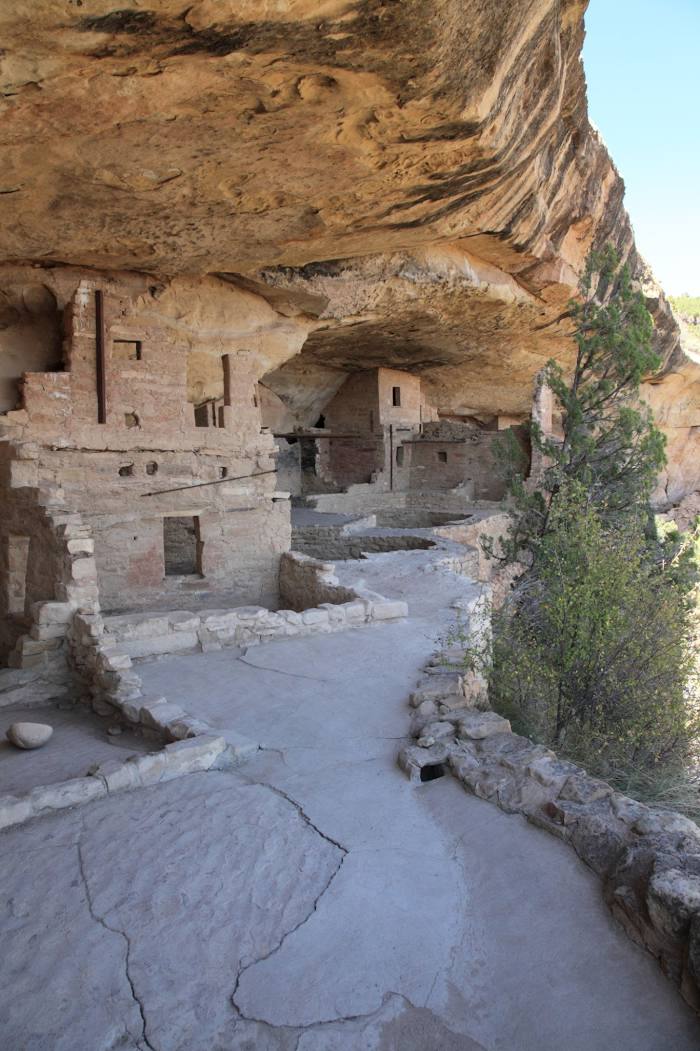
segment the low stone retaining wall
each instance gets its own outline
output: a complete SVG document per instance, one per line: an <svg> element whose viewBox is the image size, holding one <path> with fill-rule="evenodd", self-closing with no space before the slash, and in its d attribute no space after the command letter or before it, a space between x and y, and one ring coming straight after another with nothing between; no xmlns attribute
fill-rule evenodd
<svg viewBox="0 0 700 1051"><path fill-rule="evenodd" d="M229 610L182 611L131 614L104 617L105 641L114 642L120 653L131 659L196 650L206 652L228 646L249 646L274 639L329 633L378 621L407 616L406 603L391 601L369 590L344 588L339 585L332 564L322 562L300 553L293 552L283 555L280 570L280 592L290 609L271 611L261 607L240 607Z"/></svg>
<svg viewBox="0 0 700 1051"><path fill-rule="evenodd" d="M548 749L512 732L508 721L494 712L475 707L484 701L483 684L460 668L465 652L455 646L438 654L429 664L411 700L413 711L411 730L418 743L401 751L398 762L413 782L427 781L449 770L468 791L510 813L521 813L528 821L567 842L602 880L604 897L613 914L631 937L656 957L667 975L679 986L683 996L696 1010L700 1010L700 828L692 821L674 812L636 802L569 762L560 759Z"/></svg>
<svg viewBox="0 0 700 1051"><path fill-rule="evenodd" d="M506 537L511 520L510 514L501 510L494 512L480 511L466 520L441 525L435 528L436 535L476 549L479 555L477 580L489 581L499 564L490 559L483 548L481 538L486 537L494 543L495 551L499 553L499 542Z"/></svg>
<svg viewBox="0 0 700 1051"><path fill-rule="evenodd" d="M144 695L142 681L132 666L132 657L191 649L218 649L225 645L250 644L274 638L333 631L408 615L406 603L388 600L370 590L341 588L331 565L296 553L284 554L280 576L282 594L303 609L272 612L261 607L241 607L234 610L131 615L106 621L98 610L72 613L68 623L64 616L64 604L45 603L37 613L45 619L55 605L71 670L64 662L57 683L46 678L47 666L5 671L6 703L26 702L27 693L34 689L44 701L48 690L65 689L68 682L86 698L96 712L154 731L166 743L163 749L122 762L112 761L96 766L91 776L40 786L21 796L0 795L0 830L54 810L89 802L112 792L141 787L196 771L235 765L256 751L259 745L232 731L218 731L165 698ZM115 626L114 634L105 628Z"/></svg>
<svg viewBox="0 0 700 1051"><path fill-rule="evenodd" d="M337 527L320 528L316 527L302 527L293 530L292 541L294 550L321 559L346 560L363 558L365 555L405 550L425 550L435 546L435 542L425 537L410 535L378 535L365 534L353 536Z"/></svg>
<svg viewBox="0 0 700 1051"><path fill-rule="evenodd" d="M0 795L0 830L58 810L89 802L118 792L171 780L187 774L226 766L227 742L223 736L202 736L169 744L159 751L133 757L123 762L113 760L97 765L88 776L36 787L22 796Z"/></svg>
<svg viewBox="0 0 700 1051"><path fill-rule="evenodd" d="M500 506L496 501L475 500L469 488L461 487L445 490L396 490L382 489L375 483L350 485L345 492L335 493L309 494L305 499L306 504L321 512L346 514L379 512L383 510L410 508L421 508L435 512L444 512L459 518L466 512L471 512L475 507L496 511Z"/></svg>

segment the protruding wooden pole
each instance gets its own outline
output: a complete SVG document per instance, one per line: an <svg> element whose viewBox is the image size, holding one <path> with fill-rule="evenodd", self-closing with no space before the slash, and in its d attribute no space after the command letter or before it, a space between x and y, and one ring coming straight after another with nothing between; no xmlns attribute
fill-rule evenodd
<svg viewBox="0 0 700 1051"><path fill-rule="evenodd" d="M95 292L95 334L96 356L96 382L97 404L98 409L97 420L98 424L107 424L106 376L105 343L104 299L102 290L98 289Z"/></svg>
<svg viewBox="0 0 700 1051"><path fill-rule="evenodd" d="M232 391L231 358L230 354L224 354L222 358L224 387L223 396L223 400L224 406L231 406Z"/></svg>
<svg viewBox="0 0 700 1051"><path fill-rule="evenodd" d="M390 490L393 491L394 487L394 455L393 424L389 424L389 444L390 476Z"/></svg>

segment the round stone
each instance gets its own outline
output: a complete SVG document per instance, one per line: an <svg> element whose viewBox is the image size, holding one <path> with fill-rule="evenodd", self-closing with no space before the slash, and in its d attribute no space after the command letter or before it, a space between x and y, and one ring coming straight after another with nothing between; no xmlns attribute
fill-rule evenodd
<svg viewBox="0 0 700 1051"><path fill-rule="evenodd" d="M17 747L28 750L38 748L46 744L53 734L53 729L50 725L30 722L18 722L10 725L6 734L8 740Z"/></svg>

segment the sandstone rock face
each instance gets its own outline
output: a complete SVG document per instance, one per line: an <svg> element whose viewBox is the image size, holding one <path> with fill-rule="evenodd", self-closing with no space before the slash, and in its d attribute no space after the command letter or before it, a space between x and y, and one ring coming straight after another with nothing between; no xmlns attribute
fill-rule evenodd
<svg viewBox="0 0 700 1051"><path fill-rule="evenodd" d="M53 733L53 728L47 724L27 722L17 722L10 725L6 734L8 740L18 748L29 750L38 748L46 744L50 739Z"/></svg>
<svg viewBox="0 0 700 1051"><path fill-rule="evenodd" d="M274 2L135 0L127 8L97 0L87 6L20 1L0 11L3 171L0 180L0 260L15 264L0 275L0 411L13 407L22 370L47 371L60 362L62 294L52 270L56 263L131 273L172 312L173 325L191 331L195 356L230 338L250 346L250 320L256 311L265 324L256 330L260 376L291 412L291 423L309 426L350 370L384 365L421 372L427 392L442 414L528 416L534 375L548 358L572 359L565 308L588 248L612 240L645 285L665 368L647 391L669 437L670 466L657 494L660 503L674 502L700 485L694 447L698 367L683 355L669 307L637 253L623 202L623 184L587 115L581 51L586 0L404 0L281 0ZM197 330L196 296L223 311L221 324ZM235 287L246 319L239 327L221 281Z"/></svg>

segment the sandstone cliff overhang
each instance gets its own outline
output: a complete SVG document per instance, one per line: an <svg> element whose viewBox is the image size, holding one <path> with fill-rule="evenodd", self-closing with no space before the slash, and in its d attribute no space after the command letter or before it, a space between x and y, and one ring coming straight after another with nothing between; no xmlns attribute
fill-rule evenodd
<svg viewBox="0 0 700 1051"><path fill-rule="evenodd" d="M612 241L645 286L665 367L651 398L669 433L672 464L661 495L670 501L699 485L688 455L697 411L695 368L684 357L667 303L639 257L623 202L624 186L588 116L581 54L586 0L354 0L281 0L198 0L187 6L168 0L132 0L120 8L105 0L64 4L20 1L0 12L3 170L0 180L0 260L17 264L132 270L159 276L219 274L265 296L278 313L301 315L315 329L302 353L307 367L361 368L383 363L423 371L442 412L484 408L525 412L535 372L550 355L566 362L571 348L564 310L589 247ZM279 387L294 388L292 374Z"/></svg>

